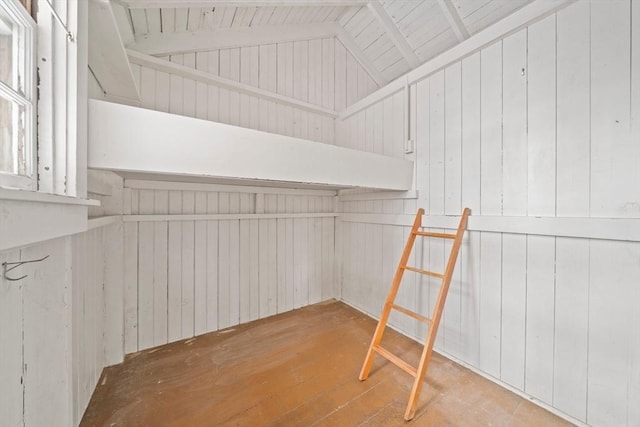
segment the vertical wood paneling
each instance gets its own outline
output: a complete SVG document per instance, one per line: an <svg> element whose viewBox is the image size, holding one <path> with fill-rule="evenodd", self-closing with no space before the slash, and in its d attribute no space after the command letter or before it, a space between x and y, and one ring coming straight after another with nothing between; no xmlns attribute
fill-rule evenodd
<svg viewBox="0 0 640 427"><path fill-rule="evenodd" d="M589 351L588 347L589 285L589 242L581 239L556 238L556 288L555 311L554 352L554 369L553 402L554 406L586 423L587 395L587 366Z"/></svg>
<svg viewBox="0 0 640 427"><path fill-rule="evenodd" d="M123 228L125 236L124 241L124 347L125 353L131 353L138 350L137 317L137 312L138 294L137 290L138 282L138 245L137 241L138 235L138 223L125 223ZM123 214L129 214L133 213L133 191L126 189L123 192Z"/></svg>
<svg viewBox="0 0 640 427"><path fill-rule="evenodd" d="M501 366L500 379L520 390L524 390L525 372L526 323L527 263L527 243L526 236L518 235L504 234L502 243L504 250L502 257L502 281L501 346L500 362Z"/></svg>
<svg viewBox="0 0 640 427"><path fill-rule="evenodd" d="M104 334L105 356L105 365L109 366L123 361L124 351L123 333L124 329L124 236L124 229L122 224L115 224L108 227L105 231L105 248L104 252L105 274L104 292L105 328Z"/></svg>
<svg viewBox="0 0 640 427"><path fill-rule="evenodd" d="M557 15L557 120L557 216L589 216L590 202L590 6L589 2L579 2L567 9L559 11Z"/></svg>
<svg viewBox="0 0 640 427"><path fill-rule="evenodd" d="M502 136L503 140L502 155L503 215L527 215L527 209L527 56L527 30L522 30L517 33L508 37L503 40L502 80L503 100Z"/></svg>
<svg viewBox="0 0 640 427"><path fill-rule="evenodd" d="M322 222L321 218L308 219L308 226L307 230L308 234L308 250L309 256L308 271L309 279L308 302L310 304L316 303L322 301L322 275L319 267L322 267L322 229L321 231ZM318 210L318 206L316 208L312 210Z"/></svg>
<svg viewBox="0 0 640 427"><path fill-rule="evenodd" d="M154 332L154 225L151 223L140 223L138 233L138 317L137 321L138 325L138 346L141 348L148 348L153 346ZM153 204L154 202L152 190L141 190L139 193L139 213L144 214L149 214L153 213Z"/></svg>
<svg viewBox="0 0 640 427"><path fill-rule="evenodd" d="M153 257L154 273L154 334L153 345L160 345L167 342L167 312L168 272L167 268L168 246L168 224L165 222L157 222L153 224L154 232L153 240L154 244L154 253ZM168 191L154 191L154 213L168 212L169 202L169 195Z"/></svg>
<svg viewBox="0 0 640 427"><path fill-rule="evenodd" d="M183 114L190 117L196 117L196 82L193 80L185 78L183 81ZM183 65L194 69L196 68L195 53L185 53L183 57Z"/></svg>
<svg viewBox="0 0 640 427"><path fill-rule="evenodd" d="M628 369L631 363L638 363L628 359L630 346L634 339L630 334L633 328L628 321L633 318L633 311L637 309L637 302L629 299L637 287L640 270L640 253L637 242L611 242L593 240L590 246L589 316L588 355L587 423L594 425L628 425L628 406L635 406L637 403L628 399L629 382ZM615 306L615 315L611 316L611 311Z"/></svg>
<svg viewBox="0 0 640 427"><path fill-rule="evenodd" d="M232 325L230 310L230 255L229 251L230 245L230 221L225 220L218 223L219 232L218 249L219 258L218 265L218 282L219 286L218 293L218 325L221 330ZM219 198L219 213L229 213L230 209L229 204L229 193L220 193Z"/></svg>
<svg viewBox="0 0 640 427"><path fill-rule="evenodd" d="M530 26L528 30L529 34L528 44L529 84L528 111L529 123L528 130L529 138L528 151L529 169L528 192L528 210L530 215L552 216L556 215L556 102L556 17L553 15Z"/></svg>
<svg viewBox="0 0 640 427"><path fill-rule="evenodd" d="M70 379L65 369L59 369L52 372L48 366L67 367L70 360L68 345L67 326L69 313L64 309L65 301L71 301L72 295L70 286L51 286L52 283L64 283L72 279L70 265L67 260L69 239L57 239L21 250L21 258L25 260L38 259L46 255L50 255L45 268L41 265L30 267L39 274L31 274L28 282L24 282L21 321L23 336L23 362L26 368L23 375L25 393L22 410L25 425L40 425L55 422L62 424L70 423L68 407L68 395L64 393L54 393L55 390L70 390ZM87 354L82 353L77 356L80 360L79 379L79 390L85 397L91 384L91 352L92 342L88 341ZM79 339L83 341L89 337L86 329L80 329ZM51 333L42 333L43 324ZM34 392L38 388L46 392L42 393ZM83 273L79 280L86 279ZM88 300L89 310L93 308ZM90 291L91 287L83 291Z"/></svg>
<svg viewBox="0 0 640 427"><path fill-rule="evenodd" d="M229 236L230 236L228 249L229 257L229 279L228 283L229 289L229 314L230 326L237 325L240 321L240 246L239 231L240 221L236 220L232 220L229 224ZM240 202L240 195L237 193L231 193L229 197L229 209L233 212L239 212Z"/></svg>
<svg viewBox="0 0 640 427"><path fill-rule="evenodd" d="M195 117L206 120L208 117L208 88L206 83L199 82L195 82ZM204 53L195 53L195 69L204 72L208 72L209 68L209 55Z"/></svg>
<svg viewBox="0 0 640 427"><path fill-rule="evenodd" d="M640 310L635 309L631 318L630 339L628 358L628 400L627 421L629 425L640 425L640 407L631 403L640 401ZM631 51L631 101L632 139L636 141L640 140L640 49L636 49L640 44L640 6L631 3L631 46L637 47ZM628 299L632 301L640 301L640 287L636 286L634 294ZM636 146L634 164L640 164L640 151ZM640 181L640 171L635 167L635 182ZM636 250L640 251L639 245L636 243Z"/></svg>
<svg viewBox="0 0 640 427"><path fill-rule="evenodd" d="M125 301L134 311L131 326L136 333L133 351L250 321L334 296L333 258L334 218L283 218L263 220L154 221L139 223L134 236L125 236L136 247L131 251L136 254L135 291L126 297L134 302ZM260 204L256 194L175 190L126 190L129 201L126 212L152 214L254 213L258 203L262 213L299 213L332 211L332 197L305 195L260 195Z"/></svg>
<svg viewBox="0 0 640 427"><path fill-rule="evenodd" d="M481 214L500 215L502 210L502 164L501 160L502 146L501 134L502 112L502 43L497 43L481 51L481 166ZM486 372L498 378L500 374L501 324L501 268L502 240L500 234L482 233L480 243L481 258L480 273L481 284L480 295L480 344L479 367Z"/></svg>
<svg viewBox="0 0 640 427"><path fill-rule="evenodd" d="M633 190L628 184L634 176L635 165L631 163L638 148L630 139L630 49L630 1L616 1L604 3L595 1L591 3L591 170L591 217L622 217L637 216L640 212L637 188ZM631 191L631 200L627 191Z"/></svg>
<svg viewBox="0 0 640 427"><path fill-rule="evenodd" d="M481 91L480 80L480 52L462 60L462 112L462 152L461 157L462 207L469 207L473 214L480 214L480 186L481 166L480 162L481 108L480 95ZM479 359L480 273L480 232L467 232L464 237L460 262L462 282L461 333L462 348L460 356L474 366L478 366Z"/></svg>
<svg viewBox="0 0 640 427"><path fill-rule="evenodd" d="M334 107L337 111L341 111L347 107L347 72L346 68L347 56L348 54L346 49L338 39L334 43L334 68L335 80L334 84L335 90Z"/></svg>
<svg viewBox="0 0 640 427"><path fill-rule="evenodd" d="M638 132L634 120L640 107L633 94L640 88L640 56L633 47L640 31L640 9L627 0L607 2L578 2L477 52L415 84L415 107L416 133L418 206L427 206L431 214L454 214L455 201L472 208L472 214L492 216L638 217L638 168L634 166L640 159L640 145L630 143ZM637 335L640 313L630 302L636 300L640 264L638 243L532 235L471 232L466 235L459 261L461 288L457 296L453 285L436 347L572 417L592 425L635 425L639 416L635 397L640 394L640 340ZM372 226L347 222L340 233L343 268L341 279L343 299L360 308L370 310L377 300L374 284L359 279L362 252L369 259L376 232L382 235L381 261L383 278L396 266L396 248L404 245L392 225ZM402 117L404 107L395 94L336 125L347 146L376 151L375 134L368 129L377 108L382 112L383 153L396 154L397 117ZM423 266L437 264L443 248L428 243L415 251ZM412 201L381 201L383 213L403 214L412 207ZM341 207L344 212L375 213L376 203L345 202ZM428 313L433 295L415 292L419 312ZM422 341L421 334L395 315L392 324ZM459 357L456 346L456 336L460 336ZM458 296L461 317L456 316ZM449 145L460 138L460 147ZM398 299L407 301L403 290Z"/></svg>
<svg viewBox="0 0 640 427"><path fill-rule="evenodd" d="M557 13L557 72L557 156L557 180L556 211L558 216L589 216L590 189L590 119L589 56L590 6L588 2L581 2ZM589 285L589 241L580 239L567 239L557 238L556 243L556 280L553 401L554 406L586 423L587 407L588 317Z"/></svg>
<svg viewBox="0 0 640 427"><path fill-rule="evenodd" d="M257 320L260 316L260 287L259 278L260 274L259 267L259 220L249 220L250 249L249 258L251 261L249 268L249 286L250 290L249 309L249 320ZM242 306L247 306L247 301L241 302Z"/></svg>
<svg viewBox="0 0 640 427"><path fill-rule="evenodd" d="M239 303L240 313L239 323L247 323L251 318L251 285L250 281L251 265L259 260L251 260L251 248L252 244L249 223L247 220L239 220L239 264L239 300L246 303Z"/></svg>
<svg viewBox="0 0 640 427"><path fill-rule="evenodd" d="M170 75L169 86L170 86L169 107L169 112L176 114L183 114L183 100L184 96L183 92L184 88L183 81L184 79L182 77L174 75ZM170 58L171 62L182 64L183 60L181 55L175 55Z"/></svg>
<svg viewBox="0 0 640 427"><path fill-rule="evenodd" d="M207 221L207 240L206 245L207 261L206 270L207 274L206 281L206 288L207 300L206 307L207 331L218 330L219 296L218 284L219 272L219 254L218 221ZM207 213L217 213L219 197L218 193L209 193L207 196Z"/></svg>
<svg viewBox="0 0 640 427"><path fill-rule="evenodd" d="M527 215L527 112L527 60L526 55L527 29L503 39L502 78L503 102L503 127L502 131L503 149L502 157L503 215ZM502 254L501 331L500 378L507 383L521 390L525 389L525 335L526 297L527 245L526 236L504 234L502 238Z"/></svg>
<svg viewBox="0 0 640 427"><path fill-rule="evenodd" d="M218 87L214 85L208 85L207 103L208 101L207 110L208 110L207 119L214 121L219 121L219 110L220 106L218 101L220 92ZM213 51L209 52L202 52L198 55L207 55L208 57L207 61L208 65L208 72L215 76L215 75L219 75L220 68L220 58L219 51Z"/></svg>
<svg viewBox="0 0 640 427"><path fill-rule="evenodd" d="M182 280L182 224L177 221L170 221L168 225L168 246L169 250L167 263L168 273L167 308L168 341L171 342L182 338L182 310L181 312L182 298L181 286ZM169 191L169 213L178 214L182 213L182 194L178 191Z"/></svg>
<svg viewBox="0 0 640 427"><path fill-rule="evenodd" d="M336 251L337 243L335 239L335 221L330 218L323 218L321 227L322 241L322 262L320 269L322 276L322 288L321 299L326 300L330 298L339 298L339 288L337 288L335 270L337 267Z"/></svg>
<svg viewBox="0 0 640 427"><path fill-rule="evenodd" d="M458 62L445 70L445 192L444 213L447 215L459 215L461 212L461 195L462 185L461 181L462 173L461 167L462 121L462 64Z"/></svg>
<svg viewBox="0 0 640 427"><path fill-rule="evenodd" d="M551 404L553 396L553 353L554 319L553 312L548 309L554 305L555 295L555 238L544 236L527 236L527 291L526 314L526 352L525 391L545 402Z"/></svg>
<svg viewBox="0 0 640 427"><path fill-rule="evenodd" d="M194 225L194 305L194 335L198 335L207 332L207 239L207 221L196 221ZM196 192L195 197L195 214L206 214L208 205L207 196L205 192Z"/></svg>
<svg viewBox="0 0 640 427"><path fill-rule="evenodd" d="M502 120L502 43L497 43L481 51L481 166L481 215L500 215L502 211L502 140L501 136Z"/></svg>
<svg viewBox="0 0 640 427"><path fill-rule="evenodd" d="M334 102L335 94L335 73L336 69L335 62L335 38L322 39L322 106L332 109L335 108Z"/></svg>
<svg viewBox="0 0 640 427"><path fill-rule="evenodd" d="M0 321L3 326L0 330L0 382L2 386L2 399L0 399L0 411L3 415L3 420L9 425L21 425L23 418L23 409L24 389L22 376L23 372L23 345L22 341L23 329L22 303L23 299L23 289L21 284L10 282L0 278ZM2 262L14 262L20 259L20 252L16 251L5 252L0 255ZM5 325L15 325L9 328Z"/></svg>

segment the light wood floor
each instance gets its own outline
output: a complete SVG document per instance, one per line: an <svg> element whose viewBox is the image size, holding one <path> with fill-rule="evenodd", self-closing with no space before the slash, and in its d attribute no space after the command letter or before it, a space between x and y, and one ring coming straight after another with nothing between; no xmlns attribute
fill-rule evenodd
<svg viewBox="0 0 640 427"><path fill-rule="evenodd" d="M129 355L123 364L105 369L83 419L81 426L387 426L407 424L402 417L412 382L412 377L378 356L368 381L360 382L357 377L376 322L339 301L319 304L233 328ZM571 425L563 420L439 355L434 354L416 416L411 424L429 426L552 426ZM384 346L416 365L421 349L418 344L388 329L383 340Z"/></svg>

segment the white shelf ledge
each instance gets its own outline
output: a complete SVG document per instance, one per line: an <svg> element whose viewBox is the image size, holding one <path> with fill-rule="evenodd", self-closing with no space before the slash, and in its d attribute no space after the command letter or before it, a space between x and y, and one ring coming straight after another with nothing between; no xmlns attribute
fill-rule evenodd
<svg viewBox="0 0 640 427"><path fill-rule="evenodd" d="M89 100L89 167L116 171L187 176L253 180L276 182L321 185L336 188L370 188L386 190L409 190L412 184L413 162L306 140L145 109L95 100Z"/></svg>

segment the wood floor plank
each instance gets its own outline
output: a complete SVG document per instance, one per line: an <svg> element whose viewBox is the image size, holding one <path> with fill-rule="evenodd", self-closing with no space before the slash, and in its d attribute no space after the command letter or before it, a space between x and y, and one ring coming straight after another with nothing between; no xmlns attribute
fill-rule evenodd
<svg viewBox="0 0 640 427"><path fill-rule="evenodd" d="M314 305L235 327L128 355L122 364L105 369L80 426L132 426L155 425L169 426L250 425L281 426L351 426L404 425L403 415L413 378L380 357L376 357L369 380L359 382L357 376L375 325L374 320L340 302L332 301ZM553 415L439 355L434 354L413 425L571 425ZM383 346L409 362L416 364L422 347L392 330L387 330L383 339Z"/></svg>

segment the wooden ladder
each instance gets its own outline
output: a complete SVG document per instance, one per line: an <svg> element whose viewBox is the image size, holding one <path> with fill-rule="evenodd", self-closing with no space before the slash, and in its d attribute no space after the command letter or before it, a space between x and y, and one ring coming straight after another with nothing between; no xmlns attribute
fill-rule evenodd
<svg viewBox="0 0 640 427"><path fill-rule="evenodd" d="M421 231L424 209L420 208L417 212L410 234L401 258L370 345L359 377L361 381L368 378L376 352L414 377L415 379L404 416L405 420L410 420L414 417L425 374L428 366L448 291L470 212L469 208L464 208L457 230L456 234L426 232ZM380 346L381 340L392 309L396 310L402 313L427 324L428 330L425 344L417 369L387 350ZM394 302L405 270L411 271L443 279L431 319L397 305ZM452 239L453 243L444 274L442 274L408 266L407 263L417 236Z"/></svg>

